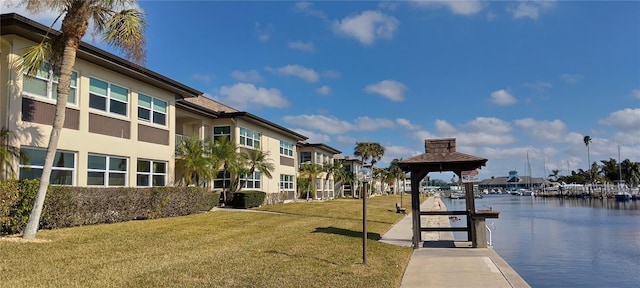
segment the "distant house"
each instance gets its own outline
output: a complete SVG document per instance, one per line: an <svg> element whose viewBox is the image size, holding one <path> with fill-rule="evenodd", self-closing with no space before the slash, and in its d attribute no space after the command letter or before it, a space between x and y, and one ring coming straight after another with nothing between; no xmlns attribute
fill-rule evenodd
<svg viewBox="0 0 640 288"><path fill-rule="evenodd" d="M363 166L362 161L359 159L348 156L336 155L334 161L337 161L341 163L344 170L347 173L353 174L353 176L355 179L357 174ZM335 190L336 194L343 197L355 197L354 193L358 187L358 182L348 183L343 181L336 183Z"/></svg>
<svg viewBox="0 0 640 288"><path fill-rule="evenodd" d="M299 165L306 163L316 164L321 165L334 163L334 156L339 154L342 152L323 143L314 143L298 142L297 147L299 155ZM315 198L320 199L327 199L335 197L334 182L334 175L330 174L328 179L326 179L327 174L324 172L319 174L315 180L316 190Z"/></svg>
<svg viewBox="0 0 640 288"><path fill-rule="evenodd" d="M502 191L516 191L520 189L533 189L537 190L542 188L543 186L547 186L551 183L543 178L539 178L528 176L519 176L517 171L513 170L508 172L508 176L494 177L488 178L490 179L485 179L478 183L478 188L481 190L487 189L490 191L496 189Z"/></svg>

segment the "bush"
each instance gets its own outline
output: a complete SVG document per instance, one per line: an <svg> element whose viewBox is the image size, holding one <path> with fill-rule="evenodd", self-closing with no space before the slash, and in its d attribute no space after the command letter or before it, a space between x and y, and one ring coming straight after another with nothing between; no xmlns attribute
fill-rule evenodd
<svg viewBox="0 0 640 288"><path fill-rule="evenodd" d="M34 200L38 190L39 180L23 180L21 181L13 180L0 182L0 235L21 233L23 228L25 227L30 213L32 209Z"/></svg>
<svg viewBox="0 0 640 288"><path fill-rule="evenodd" d="M45 201L40 223L41 228L48 229L105 223L121 222L139 219L151 219L187 215L209 210L216 205L220 195L201 187L164 187L134 188L130 187L112 188L57 186L50 186ZM0 234L13 234L22 232L32 208L40 180L22 180L0 182Z"/></svg>
<svg viewBox="0 0 640 288"><path fill-rule="evenodd" d="M267 193L260 191L239 191L233 193L232 207L237 208L249 208L261 206L264 202Z"/></svg>

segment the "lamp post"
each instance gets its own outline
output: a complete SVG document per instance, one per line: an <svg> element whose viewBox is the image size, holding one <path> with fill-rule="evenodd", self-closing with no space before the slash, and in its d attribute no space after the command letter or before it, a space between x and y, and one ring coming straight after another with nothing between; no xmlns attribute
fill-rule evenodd
<svg viewBox="0 0 640 288"><path fill-rule="evenodd" d="M363 221L362 226L363 224L362 245L363 245L362 250L362 255L363 265L366 265L367 243L367 216L366 201L368 197L367 187L367 183L372 180L372 169L366 166L361 168L358 174L358 180L363 183L363 191L361 194L362 198L363 210Z"/></svg>

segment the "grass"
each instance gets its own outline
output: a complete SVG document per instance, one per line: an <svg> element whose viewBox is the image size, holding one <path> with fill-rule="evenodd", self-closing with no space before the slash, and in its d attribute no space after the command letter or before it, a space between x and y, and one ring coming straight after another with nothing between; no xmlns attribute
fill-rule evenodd
<svg viewBox="0 0 640 288"><path fill-rule="evenodd" d="M399 196L383 196L368 199L368 243L367 266L362 265L362 205L360 200L342 199L323 202L318 201L267 206L255 209L279 213L247 213L220 211L181 217L39 231L39 242L0 241L0 274L5 287L257 287L398 287L412 252L411 248L395 246L375 241L404 216L396 213L394 203L400 201ZM405 206L410 202L410 196L404 196Z"/></svg>

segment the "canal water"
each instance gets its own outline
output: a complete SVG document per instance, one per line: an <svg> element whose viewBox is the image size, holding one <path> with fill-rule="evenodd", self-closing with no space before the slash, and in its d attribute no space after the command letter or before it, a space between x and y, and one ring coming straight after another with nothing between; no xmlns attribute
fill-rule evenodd
<svg viewBox="0 0 640 288"><path fill-rule="evenodd" d="M640 287L640 201L617 202L613 199L564 199L523 196L513 196L508 195L488 195L481 199L476 199L476 209L492 209L500 212L499 219L487 219L487 223L492 231L493 248L503 258L533 287ZM448 210L465 210L465 200L442 198ZM466 233L455 232L456 239L466 240ZM459 221L452 226L465 225Z"/></svg>

